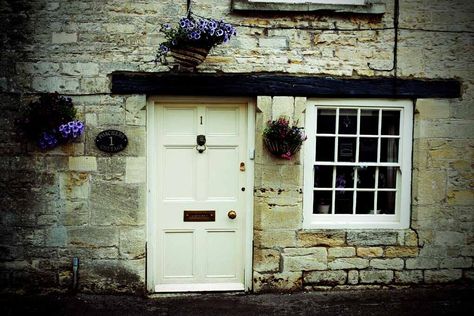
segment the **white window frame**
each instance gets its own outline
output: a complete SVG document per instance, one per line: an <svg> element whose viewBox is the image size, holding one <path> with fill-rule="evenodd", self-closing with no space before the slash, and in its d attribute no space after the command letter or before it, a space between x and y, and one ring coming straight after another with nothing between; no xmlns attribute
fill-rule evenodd
<svg viewBox="0 0 474 316"><path fill-rule="evenodd" d="M366 4L366 0L248 0L248 2L253 3L251 2L258 3L274 3L295 4L303 4L307 3L316 4L323 4L344 5L364 5Z"/></svg>
<svg viewBox="0 0 474 316"><path fill-rule="evenodd" d="M304 185L303 208L304 215L303 228L308 229L339 229L343 228L352 229L405 229L409 227L410 221L411 191L412 153L413 129L413 102L409 100L375 99L308 99L305 114L305 128L308 138L304 147ZM400 120L400 130L399 159L397 165L399 164L401 179L397 179L397 189L395 214L379 214L375 215L351 214L313 214L314 166L316 162L315 154L316 150L316 123L317 107L361 108L374 109L396 109L401 111ZM334 163L339 166L345 163Z"/></svg>

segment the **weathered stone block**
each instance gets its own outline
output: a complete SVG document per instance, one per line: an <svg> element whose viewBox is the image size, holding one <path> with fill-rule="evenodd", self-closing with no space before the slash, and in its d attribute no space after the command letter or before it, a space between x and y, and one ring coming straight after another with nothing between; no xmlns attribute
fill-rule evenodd
<svg viewBox="0 0 474 316"><path fill-rule="evenodd" d="M146 157L126 157L126 164L125 183L146 183Z"/></svg>
<svg viewBox="0 0 474 316"><path fill-rule="evenodd" d="M336 259L333 261L328 263L328 267L332 270L347 269L363 269L368 267L369 265L369 261L368 259L358 258L338 258L340 259Z"/></svg>
<svg viewBox="0 0 474 316"><path fill-rule="evenodd" d="M144 225L146 214L144 206L145 204L145 196L142 187L135 185L129 185L115 184L102 181L93 181L91 188L90 206L92 213L92 223L95 225Z"/></svg>
<svg viewBox="0 0 474 316"><path fill-rule="evenodd" d="M441 99L416 99L416 109L418 112L418 118L421 120L445 118L450 118L450 111L449 100Z"/></svg>
<svg viewBox="0 0 474 316"><path fill-rule="evenodd" d="M62 93L73 93L78 91L79 87L79 80L76 78L49 77L34 77L32 81L32 88L37 91L42 92L51 92L56 91Z"/></svg>
<svg viewBox="0 0 474 316"><path fill-rule="evenodd" d="M53 33L52 34L52 43L55 44L60 44L73 43L77 42L78 38L78 37L77 33L71 33L61 32L57 33L55 32Z"/></svg>
<svg viewBox="0 0 474 316"><path fill-rule="evenodd" d="M439 260L435 258L423 257L417 257L419 258L414 258L406 259L406 268L409 269L434 269L439 267Z"/></svg>
<svg viewBox="0 0 474 316"><path fill-rule="evenodd" d="M458 280L462 278L462 270L458 269L450 269L448 270L426 270L424 274L424 281L427 283L445 283L452 282Z"/></svg>
<svg viewBox="0 0 474 316"><path fill-rule="evenodd" d="M306 284L310 284L331 286L345 284L347 277L347 273L344 271L311 271L309 272L304 272L303 276L303 282Z"/></svg>
<svg viewBox="0 0 474 316"><path fill-rule="evenodd" d="M69 157L69 169L72 171L79 171L86 172L97 171L97 164L96 157L90 156L82 156L78 157Z"/></svg>
<svg viewBox="0 0 474 316"><path fill-rule="evenodd" d="M361 246L384 245L397 245L397 239L398 233L394 231L374 231L370 232L362 231L348 231L347 234L347 244L350 245Z"/></svg>
<svg viewBox="0 0 474 316"><path fill-rule="evenodd" d="M310 231L300 231L297 236L298 245L302 247L327 246L331 247L344 245L346 241L345 238L345 232L339 231L312 232Z"/></svg>
<svg viewBox="0 0 474 316"><path fill-rule="evenodd" d="M260 229L299 229L302 224L302 215L299 207L289 206L282 206L276 205L276 206L261 208L260 216L255 215L255 228Z"/></svg>
<svg viewBox="0 0 474 316"><path fill-rule="evenodd" d="M446 185L447 175L445 171L437 170L414 170L413 175L414 182L413 191L414 196L413 197L417 202L419 204L435 204L441 202L445 199L446 195Z"/></svg>
<svg viewBox="0 0 474 316"><path fill-rule="evenodd" d="M304 271L319 270L323 270L327 269L327 253L326 248L312 248L311 254L303 255L298 255L292 256L289 249L285 249L285 251L282 255L283 259L283 271Z"/></svg>
<svg viewBox="0 0 474 316"><path fill-rule="evenodd" d="M67 245L67 231L65 227L63 226L57 226L46 230L46 238L45 245L51 247L63 247Z"/></svg>
<svg viewBox="0 0 474 316"><path fill-rule="evenodd" d="M465 235L462 233L451 231L435 231L435 239L434 241L436 245L457 246L455 245L465 244Z"/></svg>
<svg viewBox="0 0 474 316"><path fill-rule="evenodd" d="M357 247L357 256L362 257L382 257L383 253L383 248L379 247Z"/></svg>
<svg viewBox="0 0 474 316"><path fill-rule="evenodd" d="M447 200L449 205L474 205L474 192L470 189L468 190L452 190L447 193Z"/></svg>
<svg viewBox="0 0 474 316"><path fill-rule="evenodd" d="M354 247L331 247L333 248L328 248L328 256L337 258L340 257L351 257L355 256L356 252Z"/></svg>
<svg viewBox="0 0 474 316"><path fill-rule="evenodd" d="M261 273L270 272L278 272L280 269L280 252L276 250L270 249L254 249L254 263L253 270Z"/></svg>
<svg viewBox="0 0 474 316"><path fill-rule="evenodd" d="M292 247L296 246L296 234L294 230L267 230L265 231L254 231L254 246L261 248L286 247Z"/></svg>
<svg viewBox="0 0 474 316"><path fill-rule="evenodd" d="M294 97L286 96L276 96L278 97L273 97L272 104L272 119L275 120L282 116L286 117L288 119L292 120L294 113Z"/></svg>
<svg viewBox="0 0 474 316"><path fill-rule="evenodd" d="M440 264L440 268L471 268L472 266L472 259L470 258L459 257L457 258L448 258L441 260Z"/></svg>
<svg viewBox="0 0 474 316"><path fill-rule="evenodd" d="M265 48L281 49L289 47L288 46L288 39L285 37L272 37L268 38L260 38L259 41L259 46Z"/></svg>
<svg viewBox="0 0 474 316"><path fill-rule="evenodd" d="M253 272L253 284L255 293L266 292L289 292L301 290L302 286L302 272L290 272L280 273L266 274L262 274L258 272Z"/></svg>
<svg viewBox="0 0 474 316"><path fill-rule="evenodd" d="M395 271L395 280L394 278L395 283L404 284L415 284L422 283L423 281L423 272L420 270L408 270L406 271Z"/></svg>
<svg viewBox="0 0 474 316"><path fill-rule="evenodd" d="M352 284L352 285L360 283L359 282L359 271L357 270L351 270L349 271L348 272L348 281L347 279L348 284Z"/></svg>
<svg viewBox="0 0 474 316"><path fill-rule="evenodd" d="M85 291L92 291L98 293L108 293L112 292L119 293L135 293L143 291L143 287L145 260L141 259L142 260L132 260L128 261L120 260L83 260L81 263L81 277L80 290Z"/></svg>
<svg viewBox="0 0 474 316"><path fill-rule="evenodd" d="M83 227L75 227L67 228L68 244L72 246L90 248L119 246L118 231L118 227L100 227L87 226Z"/></svg>
<svg viewBox="0 0 474 316"><path fill-rule="evenodd" d="M390 246L385 249L385 257L416 257L418 254L418 247L398 247Z"/></svg>
<svg viewBox="0 0 474 316"><path fill-rule="evenodd" d="M405 232L404 242L405 246L418 246L418 236L415 231L411 230Z"/></svg>
<svg viewBox="0 0 474 316"><path fill-rule="evenodd" d="M60 182L60 197L63 199L88 199L90 190L90 175L87 173L83 173L69 172L67 173L62 173L59 178Z"/></svg>
<svg viewBox="0 0 474 316"><path fill-rule="evenodd" d="M370 267L372 267L376 269L387 269L398 270L402 270L404 266L404 262L402 259L398 258L394 258L392 259L374 259L370 260Z"/></svg>
<svg viewBox="0 0 474 316"><path fill-rule="evenodd" d="M62 63L62 69L61 73L65 75L74 76L84 76L88 77L97 76L99 73L99 64L95 63Z"/></svg>
<svg viewBox="0 0 474 316"><path fill-rule="evenodd" d="M386 270L388 271L384 271L362 270L364 271L359 271L360 277L360 281L361 283L370 284L388 284L392 282L394 277L394 272L392 271Z"/></svg>
<svg viewBox="0 0 474 316"><path fill-rule="evenodd" d="M133 228L125 227L121 227L119 234L119 246L120 256L123 258L135 260L145 258L146 251L145 246L146 242L145 229L144 227Z"/></svg>

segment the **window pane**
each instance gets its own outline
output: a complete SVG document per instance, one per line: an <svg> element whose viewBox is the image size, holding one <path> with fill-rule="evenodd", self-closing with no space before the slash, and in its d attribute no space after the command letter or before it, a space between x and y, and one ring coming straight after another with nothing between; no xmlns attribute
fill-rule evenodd
<svg viewBox="0 0 474 316"><path fill-rule="evenodd" d="M381 214L394 214L395 212L395 204L396 192L387 192L383 191L385 192L378 192L377 199L377 205L378 213Z"/></svg>
<svg viewBox="0 0 474 316"><path fill-rule="evenodd" d="M376 162L377 160L377 145L378 139L376 138L360 138L359 157L359 162Z"/></svg>
<svg viewBox="0 0 474 316"><path fill-rule="evenodd" d="M337 214L351 214L354 212L352 211L353 205L353 191L336 191L335 212Z"/></svg>
<svg viewBox="0 0 474 316"><path fill-rule="evenodd" d="M336 180L335 187L340 189L345 188L353 188L354 168L355 167L337 167L336 170Z"/></svg>
<svg viewBox="0 0 474 316"><path fill-rule="evenodd" d="M328 133L333 134L335 133L336 111L337 110L323 109L318 109L317 114L317 133Z"/></svg>
<svg viewBox="0 0 474 316"><path fill-rule="evenodd" d="M330 191L314 191L313 209L313 213L316 214L326 214L331 213L331 208L332 192Z"/></svg>
<svg viewBox="0 0 474 316"><path fill-rule="evenodd" d="M382 135L399 135L400 113L399 111L382 111Z"/></svg>
<svg viewBox="0 0 474 316"><path fill-rule="evenodd" d="M358 178L357 187L360 188L375 188L375 173L376 167L359 167L358 170Z"/></svg>
<svg viewBox="0 0 474 316"><path fill-rule="evenodd" d="M317 137L316 140L316 161L334 161L334 154L335 138L333 137Z"/></svg>
<svg viewBox="0 0 474 316"><path fill-rule="evenodd" d="M381 143L381 153L380 162L398 162L398 144L399 140L398 139L388 138L382 138Z"/></svg>
<svg viewBox="0 0 474 316"><path fill-rule="evenodd" d="M379 111L377 110L362 110L361 112L360 127L360 134L371 135L377 135L378 133L378 121Z"/></svg>
<svg viewBox="0 0 474 316"><path fill-rule="evenodd" d="M345 110L341 109L339 112L339 133L344 134L356 134L357 130L357 110Z"/></svg>
<svg viewBox="0 0 474 316"><path fill-rule="evenodd" d="M357 192L356 195L356 214L373 214L374 212L374 192Z"/></svg>
<svg viewBox="0 0 474 316"><path fill-rule="evenodd" d="M398 168L392 167L380 167L379 170L379 174L378 187L381 188L396 188L396 182L397 172Z"/></svg>
<svg viewBox="0 0 474 316"><path fill-rule="evenodd" d="M341 137L339 138L338 147L338 161L350 162L354 162L355 160L356 148L356 138L354 137Z"/></svg>
<svg viewBox="0 0 474 316"><path fill-rule="evenodd" d="M333 168L333 166L315 166L315 172L314 187L325 188L332 188Z"/></svg>

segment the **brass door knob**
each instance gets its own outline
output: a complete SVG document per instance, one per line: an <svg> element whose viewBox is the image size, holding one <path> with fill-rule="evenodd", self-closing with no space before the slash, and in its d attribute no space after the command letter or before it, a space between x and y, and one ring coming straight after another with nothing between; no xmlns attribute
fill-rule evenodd
<svg viewBox="0 0 474 316"><path fill-rule="evenodd" d="M228 217L231 219L235 219L237 215L235 211L234 210L230 210L228 213Z"/></svg>

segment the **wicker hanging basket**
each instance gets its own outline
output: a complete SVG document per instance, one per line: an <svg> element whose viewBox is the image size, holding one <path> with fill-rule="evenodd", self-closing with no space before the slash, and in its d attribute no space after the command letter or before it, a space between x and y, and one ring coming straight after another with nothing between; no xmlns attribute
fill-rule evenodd
<svg viewBox="0 0 474 316"><path fill-rule="evenodd" d="M295 154L300 150L301 144L298 144L290 145L284 142L279 142L265 138L264 137L264 142L269 152L278 157L288 159Z"/></svg>
<svg viewBox="0 0 474 316"><path fill-rule="evenodd" d="M193 68L197 66L203 62L206 58L210 50L209 48L199 47L188 46L184 47L179 48L173 47L170 49L172 55L177 63L182 66L186 68Z"/></svg>

